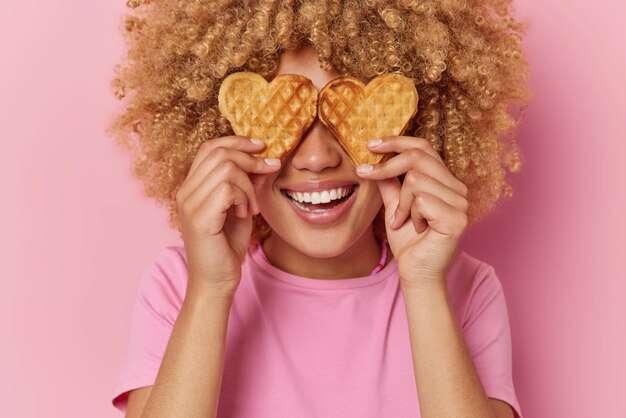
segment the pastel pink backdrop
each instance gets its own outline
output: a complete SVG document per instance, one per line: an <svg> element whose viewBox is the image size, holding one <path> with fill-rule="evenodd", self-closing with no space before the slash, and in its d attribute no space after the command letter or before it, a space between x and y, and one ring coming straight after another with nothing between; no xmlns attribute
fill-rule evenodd
<svg viewBox="0 0 626 418"><path fill-rule="evenodd" d="M131 178L127 157L102 133L116 105L108 86L114 64L122 55L122 43L118 28L124 2L106 3L65 0L61 2L7 2L0 17L0 105L2 224L0 256L1 386L3 417L120 417L109 401L125 353L133 292L140 272L163 246L179 242L177 234L167 227L166 211L143 198L139 183ZM518 3L518 16L533 21L525 43L532 64L534 99L519 134L524 157L523 172L511 177L516 196L485 222L470 230L462 243L465 250L494 265L506 292L512 329L515 382L525 417L624 417L626 361L625 246L625 146L624 138L626 53L624 47L626 6L616 0L601 5L580 1L532 0Z"/></svg>

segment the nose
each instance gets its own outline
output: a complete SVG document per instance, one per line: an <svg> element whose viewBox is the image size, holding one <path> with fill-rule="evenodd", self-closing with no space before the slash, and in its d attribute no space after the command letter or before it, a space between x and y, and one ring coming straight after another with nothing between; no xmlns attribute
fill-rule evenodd
<svg viewBox="0 0 626 418"><path fill-rule="evenodd" d="M294 151L291 159L291 163L297 170L308 170L314 172L320 172L325 169L337 167L341 164L343 157L343 151L339 144L326 127L325 128L317 117L313 124L306 133Z"/></svg>

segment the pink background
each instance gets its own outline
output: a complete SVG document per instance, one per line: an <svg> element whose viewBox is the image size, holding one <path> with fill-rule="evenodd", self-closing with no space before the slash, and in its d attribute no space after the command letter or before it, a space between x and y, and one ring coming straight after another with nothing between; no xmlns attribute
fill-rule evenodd
<svg viewBox="0 0 626 418"><path fill-rule="evenodd" d="M60 2L5 2L0 19L0 136L3 150L0 158L1 214L0 256L1 386L3 417L120 417L110 404L110 395L125 353L131 303L139 273L163 246L178 242L177 234L168 229L166 211L142 197L140 186L131 176L127 159L102 132L116 104L108 86L114 64L122 55L122 41L117 29L124 2L108 3L65 0ZM625 205L626 149L624 132L626 55L622 39L626 39L624 3L616 0L592 7L588 1L532 0L518 3L518 16L534 22L525 42L532 63L534 98L520 132L520 143L525 156L523 171L511 179L517 194L486 222L468 231L462 246L470 253L494 265L505 288L512 327L515 383L526 417L619 417L626 412L626 328Z"/></svg>

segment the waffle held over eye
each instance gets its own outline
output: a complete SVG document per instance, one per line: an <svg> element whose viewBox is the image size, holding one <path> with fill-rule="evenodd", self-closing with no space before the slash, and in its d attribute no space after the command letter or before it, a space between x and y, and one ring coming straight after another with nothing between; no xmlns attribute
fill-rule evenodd
<svg viewBox="0 0 626 418"><path fill-rule="evenodd" d="M305 132L314 121L317 111L317 90L309 79L301 75L289 74L280 75L268 83L261 75L251 72L237 72L226 77L221 84L218 96L218 107L223 116L228 119L235 134L260 139L266 143L265 149L261 152L253 155L268 158L283 158L295 148Z"/></svg>
<svg viewBox="0 0 626 418"><path fill-rule="evenodd" d="M416 114L419 96L412 80L398 73L390 73L373 79L366 85L354 77L343 77L332 80L320 91L318 101L318 111L321 122L330 130L346 151L355 165L380 163L391 155L371 152L366 146L367 141L385 136L403 135L412 117Z"/></svg>

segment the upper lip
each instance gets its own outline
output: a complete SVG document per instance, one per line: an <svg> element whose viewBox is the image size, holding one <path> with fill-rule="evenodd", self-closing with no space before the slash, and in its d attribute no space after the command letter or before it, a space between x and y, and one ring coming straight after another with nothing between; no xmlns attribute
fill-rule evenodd
<svg viewBox="0 0 626 418"><path fill-rule="evenodd" d="M322 180L324 181L307 182L291 184L287 186L281 187L281 189L299 192L313 192L332 189L336 188L349 186L353 186L357 185L357 182L344 180Z"/></svg>

